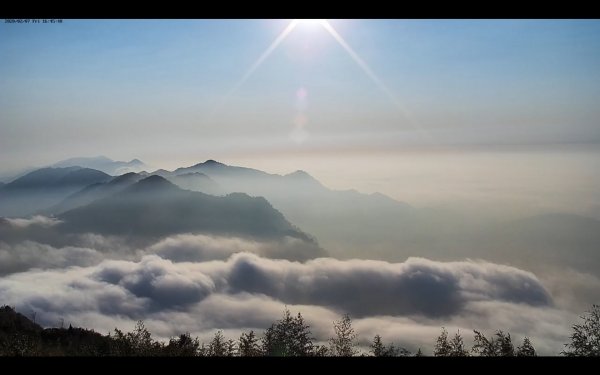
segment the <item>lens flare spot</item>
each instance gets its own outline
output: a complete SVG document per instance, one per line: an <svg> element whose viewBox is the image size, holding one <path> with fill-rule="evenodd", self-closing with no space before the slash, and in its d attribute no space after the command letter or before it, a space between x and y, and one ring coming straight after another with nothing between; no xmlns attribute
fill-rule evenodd
<svg viewBox="0 0 600 375"><path fill-rule="evenodd" d="M296 95L299 100L303 100L306 99L307 95L308 95L308 91L303 87L302 87L297 90Z"/></svg>

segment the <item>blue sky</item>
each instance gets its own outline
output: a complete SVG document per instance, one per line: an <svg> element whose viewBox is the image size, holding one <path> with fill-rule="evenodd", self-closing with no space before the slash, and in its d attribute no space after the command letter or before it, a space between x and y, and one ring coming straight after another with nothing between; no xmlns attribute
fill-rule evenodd
<svg viewBox="0 0 600 375"><path fill-rule="evenodd" d="M7 167L57 160L68 156L106 154L118 158L164 159L171 155L181 160L269 150L302 152L328 149L379 149L383 147L509 143L599 142L600 138L600 108L600 21L589 20L328 20L406 109L409 119L320 25L298 25L238 90L229 94L252 64L288 24L291 20L81 20L66 20L61 24L0 24L0 155ZM304 116L303 137L293 135L298 115ZM298 90L307 94L299 103Z"/></svg>

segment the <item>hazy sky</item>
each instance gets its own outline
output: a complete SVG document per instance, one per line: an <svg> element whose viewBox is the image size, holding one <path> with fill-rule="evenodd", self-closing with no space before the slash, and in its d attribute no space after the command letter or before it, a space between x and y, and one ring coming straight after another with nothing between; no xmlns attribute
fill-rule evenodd
<svg viewBox="0 0 600 375"><path fill-rule="evenodd" d="M481 186L496 181L483 179L484 170L497 170L521 163L517 172L493 174L499 179L527 178L544 168L559 171L537 179L541 186L556 186L555 180L592 192L599 184L592 175L600 138L600 20L328 20L344 41L340 43L319 23L297 25L245 80L241 80L292 20L66 20L61 24L0 24L0 171L45 164L69 157L105 155L122 161L138 157L154 167L175 168L211 158L281 172L306 169L332 187L380 190L399 199L428 197L419 184L431 185L435 178L422 182L415 174L434 176L447 172L446 163L454 163L479 176ZM451 149L460 152L481 151L507 144L519 144L520 154L491 163L477 156L431 157L431 149ZM564 144L584 144L587 150L597 150L581 161L554 164L552 157L543 162L527 159L529 150L537 152L541 146L555 156L565 152ZM324 159L350 165L358 160L381 165L377 168L361 168L361 174ZM471 196L467 182L454 187ZM406 150L428 156L406 158ZM393 157L371 157L388 151ZM392 178L388 185L372 181ZM401 184L403 175L411 184Z"/></svg>
<svg viewBox="0 0 600 375"><path fill-rule="evenodd" d="M0 109L1 117L0 150L3 168L78 155L108 154L114 158L128 159L137 157L154 162L224 156L234 152L359 148L374 149L419 144L594 142L600 141L600 127L596 125L600 114L600 21L448 20L329 20L333 27L395 97L405 113L320 24L299 24L234 93L230 91L288 24L290 20L100 20L66 20L61 24L1 24L0 34ZM303 131L293 130L304 121Z"/></svg>

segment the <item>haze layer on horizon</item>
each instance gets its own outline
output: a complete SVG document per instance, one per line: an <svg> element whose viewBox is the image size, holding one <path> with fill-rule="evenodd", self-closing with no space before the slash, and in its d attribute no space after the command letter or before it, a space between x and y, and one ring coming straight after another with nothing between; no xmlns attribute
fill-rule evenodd
<svg viewBox="0 0 600 375"><path fill-rule="evenodd" d="M284 174L303 168L331 188L383 193L412 204L427 205L454 202L480 202L518 211L563 211L599 217L597 166L600 136L598 99L600 92L600 22L591 20L434 20L328 20L332 26L388 91L384 90L330 33L318 25L299 25L242 81L261 55L287 27L291 20L214 20L166 21L65 20L62 24L0 25L0 83L12 89L0 91L0 156L2 173L26 167L47 165L68 157L105 155L120 160L139 158L157 168L174 168L212 159Z"/></svg>

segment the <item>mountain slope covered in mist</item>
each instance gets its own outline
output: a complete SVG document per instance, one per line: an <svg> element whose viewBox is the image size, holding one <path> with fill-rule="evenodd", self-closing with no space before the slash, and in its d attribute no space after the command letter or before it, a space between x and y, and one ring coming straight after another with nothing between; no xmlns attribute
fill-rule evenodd
<svg viewBox="0 0 600 375"><path fill-rule="evenodd" d="M131 172L113 178L106 182L102 182L91 184L67 197L59 203L47 209L42 211L42 213L51 214L58 214L82 206L86 205L94 201L111 195L122 190L144 178L148 175Z"/></svg>
<svg viewBox="0 0 600 375"><path fill-rule="evenodd" d="M600 221L575 215L539 215L522 219L494 220L479 215L470 215L443 208L415 208L379 193L365 194L352 190L340 191L329 189L303 170L285 175L270 174L256 169L231 166L211 160L188 167L162 172L165 177L174 178L181 174L204 173L222 187L224 192L244 192L251 195L265 197L292 222L315 236L323 247L337 257L344 258L355 257L399 261L416 255L448 260L464 258L481 258L533 267L548 263L559 263L592 272L600 268L600 254L596 251L600 244Z"/></svg>
<svg viewBox="0 0 600 375"><path fill-rule="evenodd" d="M212 196L204 193L182 190L162 177L154 175L137 182L123 190L108 197L97 200L90 204L64 212L57 217L64 222L58 225L59 230L69 233L96 233L104 235L124 235L138 237L159 237L182 233L206 233L224 235L246 236L250 238L269 239L294 238L305 243L312 253L305 255L309 258L324 253L312 238L292 225L282 214L271 206L268 201L260 197L251 197L242 193L235 193L222 197Z"/></svg>
<svg viewBox="0 0 600 375"><path fill-rule="evenodd" d="M87 168L69 167L67 168L42 168L29 173L5 185L0 188L0 216L24 216L32 214L41 209L47 208L71 194L92 184L105 182L113 178L104 172Z"/></svg>

